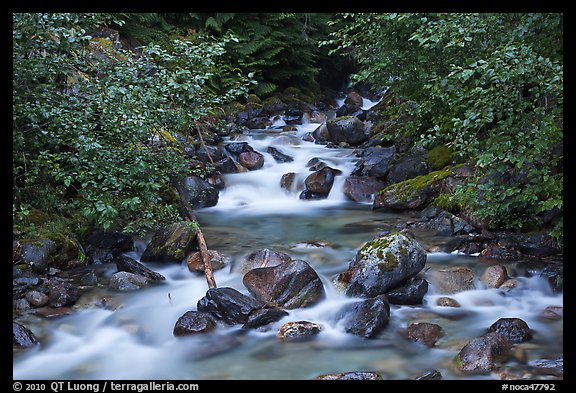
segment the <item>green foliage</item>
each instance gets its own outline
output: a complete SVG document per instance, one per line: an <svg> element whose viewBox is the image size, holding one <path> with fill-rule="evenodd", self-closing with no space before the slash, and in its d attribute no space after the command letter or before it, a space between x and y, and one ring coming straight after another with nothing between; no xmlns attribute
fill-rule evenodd
<svg viewBox="0 0 576 393"><path fill-rule="evenodd" d="M352 55L361 67L354 80L365 80L376 86L388 86L403 99L416 101L415 113L411 121L397 131L398 135L407 134L426 145L446 144L456 155L476 165L478 178L458 190L455 196L480 219L485 219L492 228L521 228L551 208L562 209L563 175L562 161L563 123L563 35L561 14L469 14L451 13L447 14L341 14L338 21L339 29L324 44L333 46L333 50ZM561 222L551 232L561 242Z"/></svg>
<svg viewBox="0 0 576 393"><path fill-rule="evenodd" d="M14 189L13 214L17 224L24 224L32 208L72 218L79 212L92 224L106 229L114 227L137 231L177 219L178 210L174 203L163 198L175 179L192 171L183 150L186 140L193 140L197 134L193 129L213 108L247 92L248 80L222 62L225 47L234 38L226 37L218 41L197 36L171 41L169 46L150 45L142 48L142 56L102 44L102 38L95 40L88 33L96 27L114 21L111 17L94 14L13 14L13 167ZM178 139L168 135L181 135Z"/></svg>
<svg viewBox="0 0 576 393"><path fill-rule="evenodd" d="M194 14L195 18L190 18L188 24L201 31L206 31L218 38L232 32L239 40L232 44L226 56L228 62L253 75L258 84L253 87L253 92L263 98L275 92L279 87L296 86L308 89L315 84L315 77L321 72L317 64L319 59L327 57L327 50L318 47L317 43L323 35L327 33L329 26L327 22L331 18L331 14L305 13L214 13L210 14Z"/></svg>

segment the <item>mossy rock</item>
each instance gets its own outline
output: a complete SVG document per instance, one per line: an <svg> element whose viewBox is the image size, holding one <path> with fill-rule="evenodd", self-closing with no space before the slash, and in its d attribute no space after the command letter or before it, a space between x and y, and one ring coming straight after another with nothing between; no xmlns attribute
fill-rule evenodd
<svg viewBox="0 0 576 393"><path fill-rule="evenodd" d="M457 167L450 167L442 170L431 172L425 175L418 176L389 186L380 191L376 196L373 205L373 209L377 209L384 208L394 210L419 209L423 208L441 193L444 185L443 180L453 175L453 170Z"/></svg>
<svg viewBox="0 0 576 393"><path fill-rule="evenodd" d="M247 99L247 103L250 103L254 104L254 103L258 104L262 104L262 100L255 94L250 94Z"/></svg>
<svg viewBox="0 0 576 393"><path fill-rule="evenodd" d="M443 168L451 164L453 160L453 152L451 148L445 145L441 145L433 148L427 152L427 160L433 170L438 170Z"/></svg>
<svg viewBox="0 0 576 393"><path fill-rule="evenodd" d="M178 222L162 228L154 236L148 245L141 257L141 262L174 262L179 263L193 250L197 249L196 233L197 235L197 227L190 222Z"/></svg>
<svg viewBox="0 0 576 393"><path fill-rule="evenodd" d="M347 271L340 274L337 278L337 287L344 287L348 296L359 296L368 298L384 294L396 288L411 279L424 268L426 261L426 253L422 246L415 240L401 233L393 233L379 236L363 245L357 253L355 259Z"/></svg>

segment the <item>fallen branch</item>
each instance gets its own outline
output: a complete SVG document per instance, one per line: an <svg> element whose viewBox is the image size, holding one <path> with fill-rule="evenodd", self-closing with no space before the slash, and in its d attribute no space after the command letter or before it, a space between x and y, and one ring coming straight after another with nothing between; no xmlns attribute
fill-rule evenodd
<svg viewBox="0 0 576 393"><path fill-rule="evenodd" d="M180 185L177 183L176 187L180 195L181 203L182 206L186 212L187 216L185 219L192 222L196 224L197 230L197 236L199 247L200 254L203 262L205 276L208 284L209 289L217 287L214 277L210 257L203 234L195 214L189 203L183 198L184 193L183 195ZM190 258L191 258L192 254L187 255L187 265Z"/></svg>

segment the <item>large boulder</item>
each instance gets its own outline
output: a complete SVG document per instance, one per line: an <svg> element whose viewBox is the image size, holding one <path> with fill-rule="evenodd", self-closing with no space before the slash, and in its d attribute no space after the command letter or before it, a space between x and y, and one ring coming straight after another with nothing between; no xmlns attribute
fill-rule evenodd
<svg viewBox="0 0 576 393"><path fill-rule="evenodd" d="M335 177L334 170L329 167L325 167L311 174L305 179L306 192L318 198L327 197L333 185ZM311 198L301 198L304 199L313 199Z"/></svg>
<svg viewBox="0 0 576 393"><path fill-rule="evenodd" d="M141 262L180 262L193 250L197 247L197 243L196 239L197 229L188 222L177 222L162 228L154 235L141 257Z"/></svg>
<svg viewBox="0 0 576 393"><path fill-rule="evenodd" d="M31 241L24 241L20 242L21 249L20 250L21 261L29 265L32 271L36 273L41 274L48 272L48 269L52 267L65 270L83 266L85 263L85 255L80 243L68 235L64 233L55 232L50 235L50 239L46 239Z"/></svg>
<svg viewBox="0 0 576 393"><path fill-rule="evenodd" d="M269 249L265 248L251 253L244 258L240 264L240 272L244 274L251 270L256 268L273 267L285 262L289 262L293 260L288 254L282 252Z"/></svg>
<svg viewBox="0 0 576 393"><path fill-rule="evenodd" d="M246 273L243 278L243 283L250 293L257 299L263 302L272 302L282 307L289 309L311 306L315 304L326 296L322 282L315 271L307 262L299 260L292 260L272 267L266 267L253 269Z"/></svg>
<svg viewBox="0 0 576 393"><path fill-rule="evenodd" d="M391 166L387 179L390 184L401 182L418 176L424 175L430 172L431 168L427 160L427 155L425 150L419 146L417 146L405 154Z"/></svg>
<svg viewBox="0 0 576 393"><path fill-rule="evenodd" d="M479 337L475 338L466 344L456 356L455 361L458 370L466 373L477 374L488 374L496 367L498 363L506 359L509 355L512 345L508 337L499 333L491 332Z"/></svg>
<svg viewBox="0 0 576 393"><path fill-rule="evenodd" d="M123 233L111 231L104 231L98 230L91 233L87 238L87 242L93 246L103 249L110 250L114 256L118 255L124 252L132 251L134 248L134 240L130 235Z"/></svg>
<svg viewBox="0 0 576 393"><path fill-rule="evenodd" d="M339 117L328 121L326 124L329 135L329 141L336 143L340 143L345 142L352 146L356 146L364 142L368 139L368 135L366 135L364 123L354 116L350 116L348 117Z"/></svg>
<svg viewBox="0 0 576 393"><path fill-rule="evenodd" d="M218 288L212 288L207 291L205 296L198 301L197 306L197 310L209 313L218 319L222 320L228 324L244 324L248 322L251 313L264 307L265 303L245 295L234 289L229 287L220 287Z"/></svg>
<svg viewBox="0 0 576 393"><path fill-rule="evenodd" d="M215 206L218 202L219 198L219 190L208 182L197 176L186 176L182 182L182 187L180 187L181 197L189 203L192 209Z"/></svg>
<svg viewBox="0 0 576 393"><path fill-rule="evenodd" d="M343 326L344 330L349 333L363 337L370 338L374 337L379 333L388 325L390 316L390 305L385 295L379 295L375 297L348 304L342 307L337 314L338 324Z"/></svg>
<svg viewBox="0 0 576 393"><path fill-rule="evenodd" d="M422 304L424 296L425 296L428 290L428 282L424 279L418 277L414 277L405 284L389 291L386 294L390 304L403 305L411 305Z"/></svg>
<svg viewBox="0 0 576 393"><path fill-rule="evenodd" d="M415 240L402 233L394 233L380 236L368 242L358 251L354 260L347 271L340 274L337 278L337 283L346 288L346 292L349 296L374 297L388 292L406 283L424 268L426 261L426 250Z"/></svg>

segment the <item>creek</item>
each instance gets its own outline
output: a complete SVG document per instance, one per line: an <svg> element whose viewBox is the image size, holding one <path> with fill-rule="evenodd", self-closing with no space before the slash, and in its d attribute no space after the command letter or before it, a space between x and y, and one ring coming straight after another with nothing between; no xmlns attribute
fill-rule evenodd
<svg viewBox="0 0 576 393"><path fill-rule="evenodd" d="M421 306L392 306L389 325L376 338L366 339L345 333L332 316L345 303L353 300L337 290L332 281L335 275L345 270L361 245L383 230L395 230L415 218L409 213L384 213L371 210L371 204L350 202L342 192L343 181L352 170L357 159L352 149L332 148L304 141L302 137L320 124L305 122L294 131L282 131L283 121L280 117L267 130L251 130L234 141L246 141L266 158L261 170L225 175L226 186L216 206L196 211L209 247L232 259L231 265L214 273L218 287L233 287L248 295L235 265L250 253L265 248L286 252L294 258L307 261L316 271L324 283L327 298L312 307L292 310L281 320L260 329L245 331L239 326L219 326L214 333L181 338L173 336L174 324L181 315L196 308L196 302L206 294L207 285L204 277L189 272L185 264L145 264L167 278L163 283L141 290L125 293L110 292L104 287L97 287L84 294L72 314L50 319L31 314L24 316L22 321L34 331L43 344L37 348L13 353L13 379L178 379L194 380L217 379L312 379L321 374L354 371L376 371L386 379L408 379L430 368L440 371L444 379L494 379L495 375L462 375L454 371L452 359L468 341L483 334L490 325L502 317L522 318L534 332L533 340L523 344L524 362L544 358L554 358L563 354L563 321L545 321L539 316L547 306L563 307L562 294L553 293L545 280L537 275L516 277L520 285L510 290L487 288L476 278L474 289L451 295L462 307L440 307L435 303L439 296L432 284ZM305 177L311 173L306 164L314 157L341 171L326 200L301 200L299 196ZM428 251L427 266L468 266L478 278L486 267L497 262L475 256ZM321 332L310 342L282 342L276 337L279 327L287 321L312 321L322 326ZM406 339L398 332L413 322L431 322L441 326L444 333L433 349ZM424 231L415 231L416 238L428 250L434 250L449 239ZM287 172L296 172L295 187L288 191L280 187L280 178ZM271 145L295 160L278 164L266 150ZM138 260L146 245L146 239L141 239L130 256ZM101 266L101 275L108 277L115 272L114 266ZM512 367L521 361L513 358L508 364ZM103 297L107 299L107 307L101 307ZM512 262L509 271L516 269Z"/></svg>

